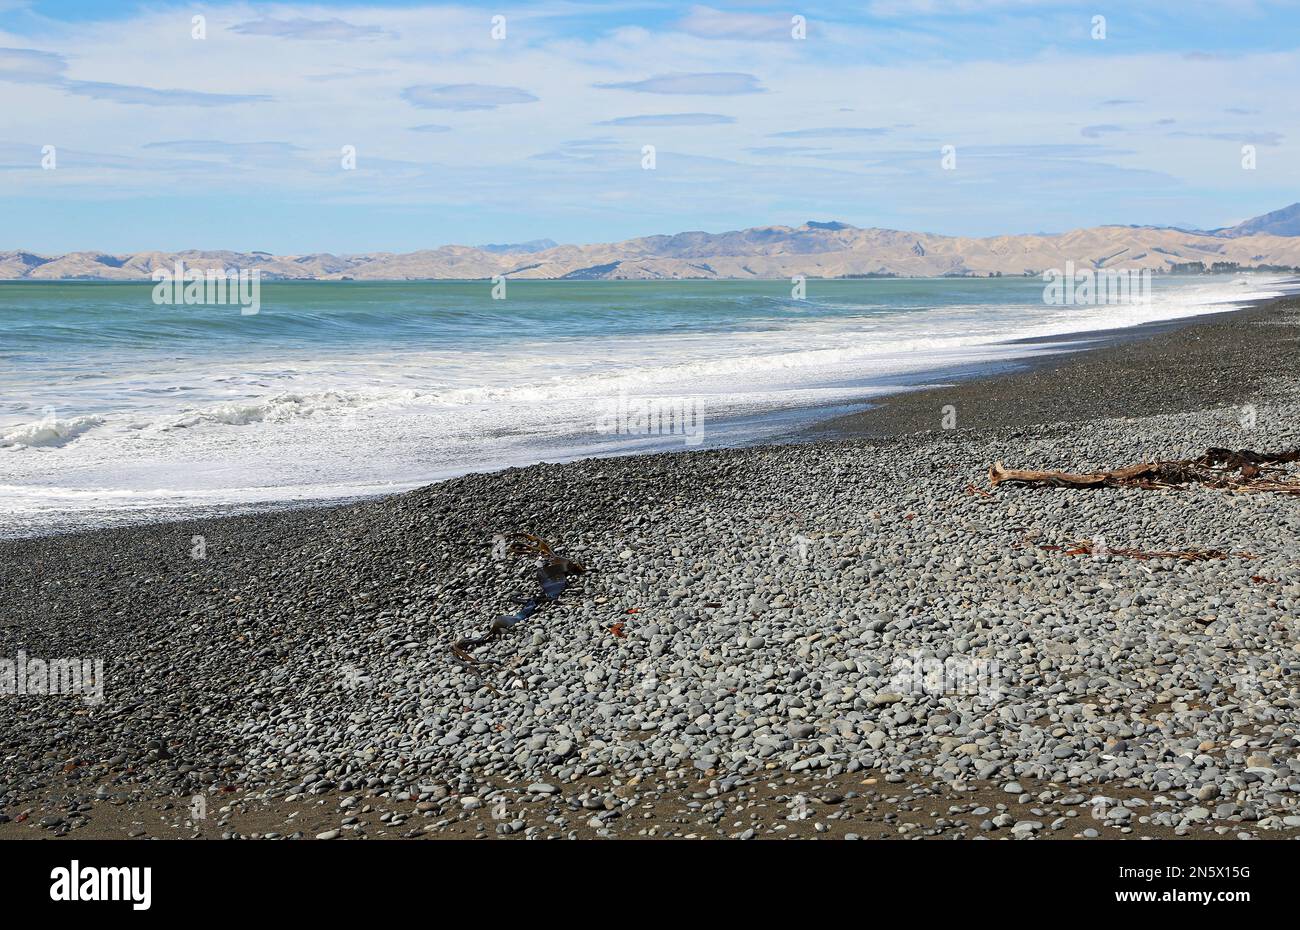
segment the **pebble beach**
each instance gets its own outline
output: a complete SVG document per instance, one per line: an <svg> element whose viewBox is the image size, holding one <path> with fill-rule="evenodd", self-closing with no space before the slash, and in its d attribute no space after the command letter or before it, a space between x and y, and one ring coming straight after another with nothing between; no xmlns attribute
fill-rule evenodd
<svg viewBox="0 0 1300 930"><path fill-rule="evenodd" d="M0 696L0 837L295 837L684 838L1248 839L1300 837L1300 497L1210 490L1070 489L988 484L989 465L1079 471L1198 456L1211 446L1276 451L1300 447L1300 301L1290 298L1114 337L1084 351L1037 360L1008 373L901 394L778 445L574 461L472 475L364 503L104 529L0 542L0 656L101 658L103 698L25 694ZM587 570L536 614L473 651L479 667L457 664L449 647L536 594L535 564L500 545L516 532L537 534Z"/></svg>

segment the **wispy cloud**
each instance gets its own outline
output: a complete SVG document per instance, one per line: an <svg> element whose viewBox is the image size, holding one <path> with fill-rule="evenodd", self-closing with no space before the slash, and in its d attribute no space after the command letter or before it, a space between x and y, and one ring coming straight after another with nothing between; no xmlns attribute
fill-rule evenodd
<svg viewBox="0 0 1300 930"><path fill-rule="evenodd" d="M964 146L959 149L962 157L1027 160L1032 159L1079 159L1126 154L1123 150L1099 145L1065 144L1010 144L1006 145L986 145ZM926 157L934 157L929 152Z"/></svg>
<svg viewBox="0 0 1300 930"><path fill-rule="evenodd" d="M101 82L79 81L65 81L58 85L64 90L75 95L133 105L160 106L184 106L215 107L267 101L273 99L266 95L224 94L177 89L159 89L141 86Z"/></svg>
<svg viewBox="0 0 1300 930"><path fill-rule="evenodd" d="M538 97L518 87L478 84L466 84L446 85L425 84L406 87L402 92L402 98L416 107L431 109L442 109L459 111L488 110L504 105L538 102Z"/></svg>
<svg viewBox="0 0 1300 930"><path fill-rule="evenodd" d="M71 181L81 172L92 170L107 172L97 176L82 176L80 180L93 182L95 177L111 177L122 181L129 175L159 180L160 175L165 179L196 174L203 170L203 164L197 160L184 158L144 157L137 154L125 155L101 152L66 146L58 146L58 170ZM10 170L41 173L42 146L37 144L19 144L0 141L0 167Z"/></svg>
<svg viewBox="0 0 1300 930"><path fill-rule="evenodd" d="M769 134L770 138L841 138L864 137L879 137L888 134L890 129L882 127L822 127L778 132Z"/></svg>
<svg viewBox="0 0 1300 930"><path fill-rule="evenodd" d="M746 149L752 154L766 156L806 155L810 153L827 152L831 150L824 147L793 145L795 146L762 146Z"/></svg>
<svg viewBox="0 0 1300 930"><path fill-rule="evenodd" d="M66 61L63 56L54 53L30 49L8 48L0 48L0 80L15 82L47 82L59 80L66 67Z"/></svg>
<svg viewBox="0 0 1300 930"><path fill-rule="evenodd" d="M67 61L63 55L31 49L0 48L0 81L46 85L73 95L128 104L155 106L188 106L211 107L271 100L267 95L223 94L181 89L164 89L109 82L66 79Z"/></svg>
<svg viewBox="0 0 1300 930"><path fill-rule="evenodd" d="M1032 9L1036 7L1067 5L1072 0L876 0L868 5L868 11L873 15L883 17L945 17L972 14L986 14L999 10Z"/></svg>
<svg viewBox="0 0 1300 930"><path fill-rule="evenodd" d="M436 134L450 132L452 127L439 124L424 124L410 127L409 131L415 132Z"/></svg>
<svg viewBox="0 0 1300 930"><path fill-rule="evenodd" d="M327 82L345 80L352 80L388 76L396 73L393 69L375 68L360 68L320 74L309 75L307 79L318 82Z"/></svg>
<svg viewBox="0 0 1300 930"><path fill-rule="evenodd" d="M376 26L357 25L341 19L318 20L302 18L280 20L267 18L260 20L242 23L230 27L230 31L246 35L264 36L298 40L321 40L344 41L372 39L396 36Z"/></svg>
<svg viewBox="0 0 1300 930"><path fill-rule="evenodd" d="M301 147L292 143L278 141L264 142L232 142L217 140L178 140L147 143L143 148L163 150L179 154L226 156L228 157L273 156L302 151Z"/></svg>
<svg viewBox="0 0 1300 930"><path fill-rule="evenodd" d="M780 14L758 14L724 11L704 6L697 6L674 25L676 29L694 36L713 39L758 40L791 40L792 24L790 15Z"/></svg>
<svg viewBox="0 0 1300 930"><path fill-rule="evenodd" d="M556 148L530 156L531 160L586 162L607 161L611 155L621 147L629 153L628 163L633 162L633 153L637 159L641 156L638 150L629 150L626 144L609 137L566 140Z"/></svg>
<svg viewBox="0 0 1300 930"><path fill-rule="evenodd" d="M1123 132L1123 127L1112 124L1097 124L1083 127L1081 130L1081 135L1087 138L1100 138L1105 134Z"/></svg>
<svg viewBox="0 0 1300 930"><path fill-rule="evenodd" d="M735 124L736 118L720 114L700 113L642 115L616 118L599 122L595 125L622 126L689 126Z"/></svg>
<svg viewBox="0 0 1300 930"><path fill-rule="evenodd" d="M608 82L592 85L598 88L624 90L645 93L676 95L734 95L762 93L766 90L754 75L737 72L713 72L709 73L683 73L658 75L638 81Z"/></svg>
<svg viewBox="0 0 1300 930"><path fill-rule="evenodd" d="M1252 131L1232 132L1207 132L1177 131L1169 134L1170 136L1190 138L1201 138L1222 141L1261 145L1270 147L1280 145L1285 137L1281 133L1271 131L1257 132Z"/></svg>

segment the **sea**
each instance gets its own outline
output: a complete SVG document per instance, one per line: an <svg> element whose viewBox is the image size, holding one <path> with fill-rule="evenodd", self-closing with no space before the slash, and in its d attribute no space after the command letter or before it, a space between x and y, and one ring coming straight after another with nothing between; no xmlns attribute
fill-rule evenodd
<svg viewBox="0 0 1300 930"><path fill-rule="evenodd" d="M21 536L118 523L349 499L397 491L469 473L589 457L770 442L829 417L865 407L882 395L1078 347L1078 335L1226 310L1287 290L1283 277L1263 275L1159 275L1151 281L1149 299L1115 304L1068 304L1046 299L1044 280L1034 277L777 281L615 281L261 282L256 314L233 304L158 303L153 283L0 282L0 536Z"/></svg>

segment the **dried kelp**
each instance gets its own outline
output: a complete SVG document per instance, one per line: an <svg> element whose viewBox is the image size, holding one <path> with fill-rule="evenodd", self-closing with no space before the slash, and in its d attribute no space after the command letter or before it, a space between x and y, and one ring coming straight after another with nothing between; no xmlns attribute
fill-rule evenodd
<svg viewBox="0 0 1300 930"><path fill-rule="evenodd" d="M500 665L496 660L477 658L469 651L485 644L502 632L531 617L543 607L557 600L568 585L570 576L583 574L586 570L583 565L556 554L550 544L540 537L526 533L515 533L509 541L507 552L513 555L531 555L537 558L537 579L542 592L526 600L515 614L498 616L483 635L476 637L465 637L454 642L450 648L454 662L473 672L483 665Z"/></svg>

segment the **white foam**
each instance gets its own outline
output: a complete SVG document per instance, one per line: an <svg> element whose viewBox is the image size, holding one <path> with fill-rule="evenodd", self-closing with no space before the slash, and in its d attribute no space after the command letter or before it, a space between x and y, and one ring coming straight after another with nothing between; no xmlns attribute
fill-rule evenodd
<svg viewBox="0 0 1300 930"><path fill-rule="evenodd" d="M101 417L89 415L76 416L68 419L60 419L56 416L50 415L39 421L22 425L0 436L0 448L54 448L66 445L95 427L101 425L104 421Z"/></svg>

